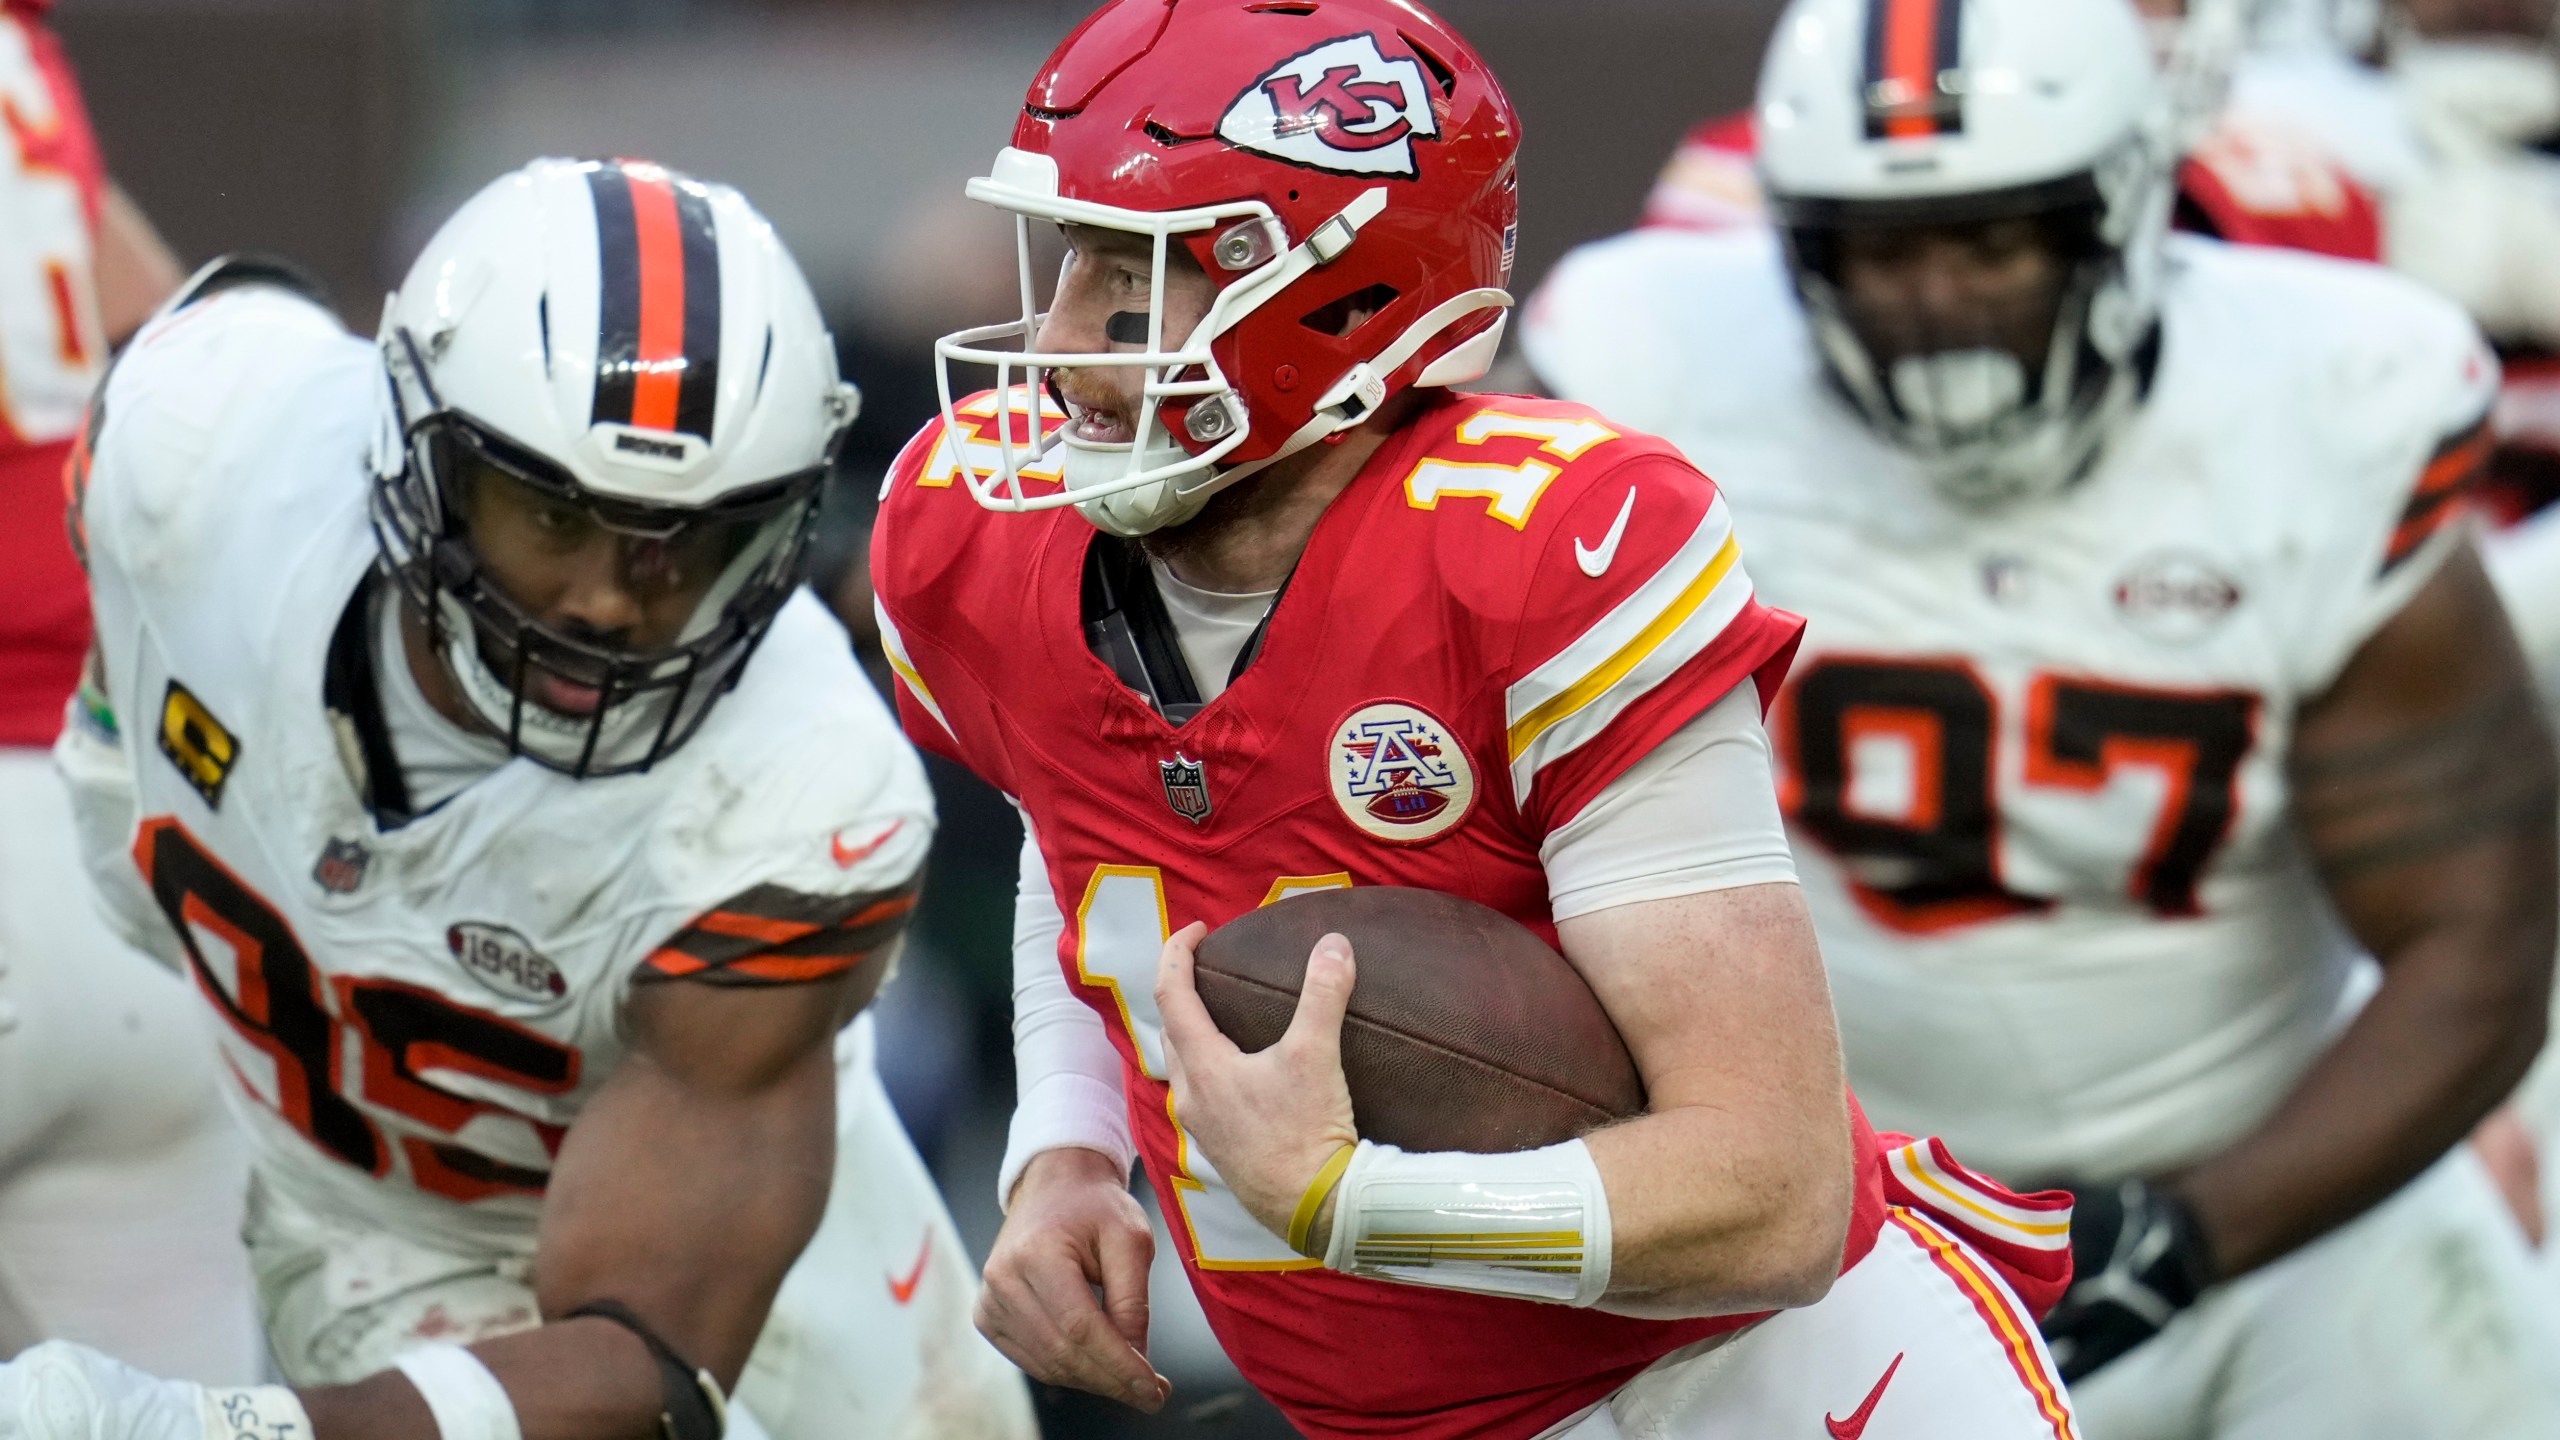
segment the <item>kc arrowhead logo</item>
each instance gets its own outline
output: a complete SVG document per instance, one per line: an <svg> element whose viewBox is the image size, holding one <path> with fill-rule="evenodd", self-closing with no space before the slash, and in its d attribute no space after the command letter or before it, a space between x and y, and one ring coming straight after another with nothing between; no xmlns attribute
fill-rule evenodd
<svg viewBox="0 0 2560 1440"><path fill-rule="evenodd" d="M1385 57L1373 35L1363 34L1333 40L1288 61L1262 77L1231 106L1217 132L1231 144L1301 166L1340 174L1415 177L1419 174L1412 142L1439 134L1425 71L1417 59Z"/></svg>

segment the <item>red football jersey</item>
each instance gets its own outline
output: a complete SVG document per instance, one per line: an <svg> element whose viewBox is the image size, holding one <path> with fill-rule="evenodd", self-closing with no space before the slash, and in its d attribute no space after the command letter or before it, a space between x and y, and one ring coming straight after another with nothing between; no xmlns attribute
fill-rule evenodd
<svg viewBox="0 0 2560 1440"><path fill-rule="evenodd" d="M1162 940L1193 919L1215 924L1308 887L1387 883L1449 891L1495 907L1554 943L1540 843L1639 758L1737 685L1776 686L1802 623L1755 600L1716 488L1665 442L1621 430L1582 406L1504 396L1442 396L1393 437L1325 514L1271 619L1258 657L1220 698L1177 730L1088 648L1080 612L1093 529L1072 511L991 515L956 482L939 423L912 442L895 467L874 540L874 571L904 719L917 743L966 764L1020 802L1036 826L1067 926L1059 960L1076 992L1102 1015L1120 1051L1141 1155L1209 1319L1241 1371L1307 1432L1316 1436L1529 1436L1604 1396L1660 1356L1748 1318L1665 1322L1353 1278L1301 1259L1245 1212L1172 1115L1152 983ZM1864 1255L1885 1213L1881 1150L1859 1121L1863 1180L1847 1262Z"/></svg>
<svg viewBox="0 0 2560 1440"><path fill-rule="evenodd" d="M66 535L63 468L85 399L97 380L105 349L91 290L95 229L104 187L103 166L76 83L59 42L37 19L46 6L13 0L0 11L0 112L12 150L0 163L0 354L0 745L48 746L61 727L63 706L73 690L91 634L86 589Z"/></svg>
<svg viewBox="0 0 2560 1440"><path fill-rule="evenodd" d="M2382 223L2379 199L2345 169L2326 146L2282 127L2237 114L2228 116L2190 153L2179 174L2179 219L2182 227L2237 243L2295 249L2373 264L2382 261Z"/></svg>

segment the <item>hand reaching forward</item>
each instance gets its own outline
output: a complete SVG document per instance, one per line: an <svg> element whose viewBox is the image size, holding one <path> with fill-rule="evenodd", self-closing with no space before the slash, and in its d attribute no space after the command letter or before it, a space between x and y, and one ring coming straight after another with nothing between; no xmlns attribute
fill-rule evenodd
<svg viewBox="0 0 2560 1440"><path fill-rule="evenodd" d="M977 1327L998 1350L1035 1380L1101 1394L1151 1414L1162 1408L1172 1388L1146 1358L1149 1316L1148 1273L1154 1246L1151 1228L1117 1163L1094 1151L1070 1148L1040 1153L1025 1170L986 1267L976 1313Z"/></svg>
<svg viewBox="0 0 2560 1440"><path fill-rule="evenodd" d="M1169 1060L1175 1114L1205 1160L1251 1214L1274 1234L1287 1238L1294 1212L1315 1176L1342 1147L1358 1142L1351 1101L1342 1069L1340 1035L1357 974L1349 940L1335 933L1321 938L1312 952L1293 1021L1281 1039L1263 1051L1246 1055L1219 1030L1197 994L1194 977L1196 950L1207 926L1196 923L1172 935L1164 947L1157 972L1156 994ZM1313 1247L1320 1252L1330 1226L1318 1222Z"/></svg>

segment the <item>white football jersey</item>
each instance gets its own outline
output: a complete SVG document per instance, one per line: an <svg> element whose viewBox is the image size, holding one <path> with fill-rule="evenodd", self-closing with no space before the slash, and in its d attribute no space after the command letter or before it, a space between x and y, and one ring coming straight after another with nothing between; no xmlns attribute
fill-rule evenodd
<svg viewBox="0 0 2560 1440"><path fill-rule="evenodd" d="M854 662L844 632L805 591L786 606L761 649L694 739L650 773L579 781L517 758L411 822L385 830L367 811L322 688L333 636L376 560L367 463L387 394L378 352L315 306L276 289L235 289L148 326L109 376L83 504L101 647L134 793L123 809L148 900L180 927L258 1146L260 1180L301 1208L476 1252L531 1253L541 1189L563 1134L624 1057L621 1007L639 966L681 971L867 923L857 909L893 905L919 871L934 822L922 769ZM91 804L119 804L111 786L92 786Z"/></svg>
<svg viewBox="0 0 2560 1440"><path fill-rule="evenodd" d="M2227 115L2261 129L2308 138L2363 185L2388 196L2422 176L2431 162L2423 140L2390 76L2329 47L2291 47L2245 54L2234 67Z"/></svg>
<svg viewBox="0 0 2560 1440"><path fill-rule="evenodd" d="M1942 1136L1970 1161L2017 1180L2155 1173L2212 1151L2263 1117L2353 1008L2358 958L2288 827L2285 756L2295 714L2456 545L2459 483L2496 383L2495 363L2453 308L2379 269L2192 239L2174 241L2160 361L2149 399L2086 479L2054 498L1975 512L1948 503L1907 457L1875 438L1828 388L1772 237L1654 230L1587 246L1566 261L1529 308L1528 357L1560 394L1678 442L1724 491L1761 593L1811 623L1772 724L1798 861L1832 975L1853 1081L1879 1125Z"/></svg>

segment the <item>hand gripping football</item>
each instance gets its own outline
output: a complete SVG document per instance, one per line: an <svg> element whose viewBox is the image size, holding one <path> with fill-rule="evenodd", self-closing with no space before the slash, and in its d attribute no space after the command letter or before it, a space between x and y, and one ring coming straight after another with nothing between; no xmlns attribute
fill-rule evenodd
<svg viewBox="0 0 2560 1440"><path fill-rule="evenodd" d="M1644 1088L1626 1046L1594 994L1567 961L1530 931L1491 908L1436 891L1380 886L1312 890L1255 910L1210 933L1199 945L1195 983L1206 1008L1227 1036L1249 1053L1278 1041L1293 1015L1309 954L1322 935L1340 932L1352 942L1358 974L1342 1039L1343 1062L1361 1137L1410 1150L1506 1153L1559 1143L1644 1110Z"/></svg>

